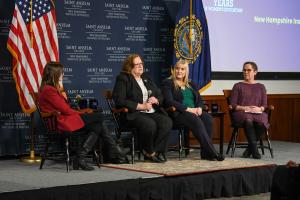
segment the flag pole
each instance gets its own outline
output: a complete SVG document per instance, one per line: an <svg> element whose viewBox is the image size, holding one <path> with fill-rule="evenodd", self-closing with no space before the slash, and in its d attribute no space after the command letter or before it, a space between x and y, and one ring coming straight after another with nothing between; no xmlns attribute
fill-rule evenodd
<svg viewBox="0 0 300 200"><path fill-rule="evenodd" d="M35 124L34 121L35 121L34 118L34 113L33 111L30 115L31 119L31 138L30 149L30 153L29 157L25 157L21 158L22 163L23 162L30 163L40 163L41 161L41 157L37 156L35 156L35 152L34 148L35 138L36 128L34 124Z"/></svg>
<svg viewBox="0 0 300 200"><path fill-rule="evenodd" d="M39 157L35 156L34 144L35 142L35 134L34 117L34 113L33 111L30 115L31 119L31 138L30 149L30 153L29 157L25 157L21 158L22 163L23 162L30 163L37 163L41 162L41 157ZM33 26L32 28L33 22L32 18L33 9L32 0L30 0L30 27L29 31L30 37L30 47L33 48Z"/></svg>
<svg viewBox="0 0 300 200"><path fill-rule="evenodd" d="M32 20L32 9L33 11L32 6L32 0L30 0L30 31L29 29L30 35L30 47L33 48L33 35Z"/></svg>
<svg viewBox="0 0 300 200"><path fill-rule="evenodd" d="M190 3L189 12L190 10L189 15L189 37L190 41L189 46L189 52L192 56L193 51L192 53L192 13L193 15L192 9L192 5L193 1L191 0L190 1Z"/></svg>

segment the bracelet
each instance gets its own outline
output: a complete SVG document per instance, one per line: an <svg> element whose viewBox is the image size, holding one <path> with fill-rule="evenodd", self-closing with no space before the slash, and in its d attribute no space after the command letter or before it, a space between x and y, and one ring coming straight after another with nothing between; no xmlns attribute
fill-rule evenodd
<svg viewBox="0 0 300 200"><path fill-rule="evenodd" d="M264 107L260 107L262 112L264 111Z"/></svg>

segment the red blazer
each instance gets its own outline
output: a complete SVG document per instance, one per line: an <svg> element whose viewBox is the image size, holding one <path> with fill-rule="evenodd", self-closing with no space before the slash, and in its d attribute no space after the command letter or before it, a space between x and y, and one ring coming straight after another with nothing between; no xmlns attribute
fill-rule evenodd
<svg viewBox="0 0 300 200"><path fill-rule="evenodd" d="M80 116L80 113L75 110L72 109L66 101L64 97L60 94L58 90L54 87L46 85L43 88L40 92L39 97L39 101L40 107L42 112L48 112L57 111L61 113L62 114L57 117L58 123L58 130L61 131L74 131L79 129L83 127L84 123Z"/></svg>

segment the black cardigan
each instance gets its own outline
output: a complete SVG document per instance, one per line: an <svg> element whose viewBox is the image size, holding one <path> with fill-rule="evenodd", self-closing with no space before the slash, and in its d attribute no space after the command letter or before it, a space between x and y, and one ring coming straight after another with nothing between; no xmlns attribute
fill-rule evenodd
<svg viewBox="0 0 300 200"><path fill-rule="evenodd" d="M113 91L113 98L117 108L126 107L129 111L126 115L127 120L131 120L135 118L140 111L136 110L137 106L138 103L142 104L143 102L143 96L142 91L140 87L135 79L131 74L121 73L117 76L115 85ZM153 96L157 98L159 102L159 105L162 105L163 101L163 98L160 90L151 79L144 74L141 75L144 84L148 91L151 90L151 96ZM160 111L162 111L160 107L161 106L159 106L153 105L155 110Z"/></svg>
<svg viewBox="0 0 300 200"><path fill-rule="evenodd" d="M173 106L176 108L176 112L174 113L175 117L178 113L179 112L184 112L187 108L187 107L183 105L183 96L180 88L176 89L172 79L168 78L169 79L164 80L162 86L162 92L164 99L164 105L165 107L169 107ZM194 101L195 107L199 107L204 108L204 104L201 96L199 92L196 87L196 85L191 82L189 82L189 83L191 87L194 98Z"/></svg>

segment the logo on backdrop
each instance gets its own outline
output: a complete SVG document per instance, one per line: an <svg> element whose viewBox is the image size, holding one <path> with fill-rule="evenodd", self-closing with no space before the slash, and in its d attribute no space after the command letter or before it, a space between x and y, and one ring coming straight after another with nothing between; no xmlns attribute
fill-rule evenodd
<svg viewBox="0 0 300 200"><path fill-rule="evenodd" d="M64 12L66 16L81 17L90 17L92 10L91 8L93 7L92 3L89 1L84 1L64 0L64 5L65 3L64 9L65 7L65 12Z"/></svg>
<svg viewBox="0 0 300 200"><path fill-rule="evenodd" d="M207 3L205 7L204 6L205 11L216 12L224 12L239 13L243 13L243 8L236 7L235 4L234 0L215 0L210 2L211 5L207 5L210 3Z"/></svg>
<svg viewBox="0 0 300 200"><path fill-rule="evenodd" d="M59 39L71 39L71 35L73 34L72 27L70 23L60 22L62 23L57 23L57 34Z"/></svg>
<svg viewBox="0 0 300 200"><path fill-rule="evenodd" d="M89 45L72 45L70 44L65 46L66 56L68 61L83 62L91 62L92 60L93 51L93 47Z"/></svg>
<svg viewBox="0 0 300 200"><path fill-rule="evenodd" d="M195 15L192 15L192 17L191 21L190 21L188 16L181 18L177 24L176 25L174 33L174 46L177 58L183 58L191 62L195 62L195 61L201 52L202 48L202 46L201 42L203 38L203 32L201 23L199 19L197 19Z"/></svg>
<svg viewBox="0 0 300 200"><path fill-rule="evenodd" d="M129 4L116 3L112 3L109 1L104 3L105 11L105 16L107 19L111 19L126 20L128 19L128 15L130 14L129 7L130 9Z"/></svg>
<svg viewBox="0 0 300 200"><path fill-rule="evenodd" d="M143 20L146 21L163 21L165 18L166 10L165 12L165 7L157 5L153 6L154 5L144 5L142 6L143 14Z"/></svg>

